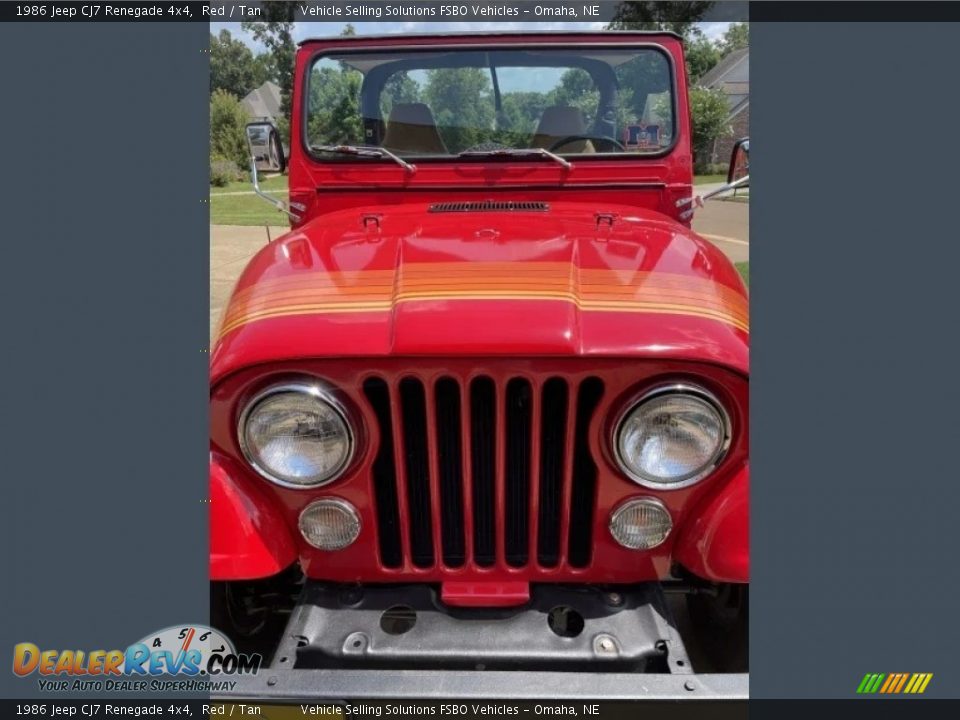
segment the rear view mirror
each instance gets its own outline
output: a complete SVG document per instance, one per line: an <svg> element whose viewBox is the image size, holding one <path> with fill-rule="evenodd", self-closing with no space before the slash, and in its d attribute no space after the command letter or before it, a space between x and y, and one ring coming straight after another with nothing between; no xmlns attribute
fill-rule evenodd
<svg viewBox="0 0 960 720"><path fill-rule="evenodd" d="M749 138L744 138L739 140L734 144L731 156L727 179L728 184L744 179L744 183L739 183L737 187L744 187L749 185Z"/></svg>
<svg viewBox="0 0 960 720"><path fill-rule="evenodd" d="M264 122L246 124L246 136L251 157L258 171L267 172L284 172L286 165L286 159L278 130L272 123Z"/></svg>

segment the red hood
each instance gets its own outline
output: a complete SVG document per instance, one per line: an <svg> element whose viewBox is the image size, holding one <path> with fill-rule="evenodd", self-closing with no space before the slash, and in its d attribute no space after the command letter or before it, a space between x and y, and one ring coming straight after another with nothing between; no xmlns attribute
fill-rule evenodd
<svg viewBox="0 0 960 720"><path fill-rule="evenodd" d="M546 212L431 212L422 204L346 210L321 217L262 249L244 270L224 317L212 359L213 380L251 364L308 357L415 355L447 356L532 355L573 356L591 355L672 358L717 363L747 373L747 301L742 282L729 261L718 250L685 227L653 211L623 205L600 208L615 217L611 221L586 204L556 202Z"/></svg>

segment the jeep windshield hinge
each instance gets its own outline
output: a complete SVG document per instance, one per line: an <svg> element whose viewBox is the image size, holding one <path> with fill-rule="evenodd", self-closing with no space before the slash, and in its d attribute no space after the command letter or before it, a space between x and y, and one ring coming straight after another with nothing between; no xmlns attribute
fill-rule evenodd
<svg viewBox="0 0 960 720"><path fill-rule="evenodd" d="M285 202L279 199L271 196L260 189L255 157L251 157L251 178L253 187L255 194L269 203L274 206L277 210L286 214L292 219L297 222L301 221L301 216L291 211ZM303 208L297 205L297 209L303 209Z"/></svg>

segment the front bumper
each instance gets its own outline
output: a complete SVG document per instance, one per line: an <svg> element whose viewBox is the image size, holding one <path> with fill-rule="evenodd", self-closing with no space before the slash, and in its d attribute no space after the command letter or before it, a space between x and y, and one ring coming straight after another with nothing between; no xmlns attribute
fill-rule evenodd
<svg viewBox="0 0 960 720"><path fill-rule="evenodd" d="M587 587L534 586L530 602L524 608L477 611L445 608L430 585L360 587L308 582L268 666L255 675L236 677L237 684L217 699L309 700L408 699L587 699L602 700L663 699L746 699L748 692L748 674L695 674L659 584L652 583L612 590Z"/></svg>

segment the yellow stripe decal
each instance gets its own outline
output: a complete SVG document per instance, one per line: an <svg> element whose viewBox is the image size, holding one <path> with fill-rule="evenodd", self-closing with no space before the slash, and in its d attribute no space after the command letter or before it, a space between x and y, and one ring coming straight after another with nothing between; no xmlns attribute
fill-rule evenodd
<svg viewBox="0 0 960 720"><path fill-rule="evenodd" d="M400 303L442 301L566 301L584 311L674 314L715 320L749 332L747 299L734 290L706 279L666 273L602 269L580 269L565 263L416 263L403 265L397 274L392 270L316 272L260 281L234 294L224 315L219 338L248 323L267 319L317 314L388 312Z"/></svg>

